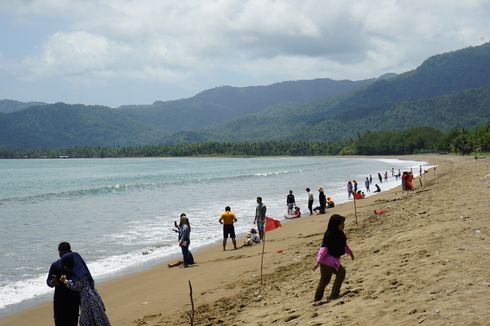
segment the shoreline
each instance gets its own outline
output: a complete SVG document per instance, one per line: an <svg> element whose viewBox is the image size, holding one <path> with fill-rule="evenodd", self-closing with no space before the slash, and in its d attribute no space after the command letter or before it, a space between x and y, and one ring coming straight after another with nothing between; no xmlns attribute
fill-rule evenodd
<svg viewBox="0 0 490 326"><path fill-rule="evenodd" d="M98 284L103 284L108 281L123 278L128 275L145 271L159 265L164 265L178 259L180 255L180 251L165 253L162 256L161 253L154 256L151 252L159 247L153 247L143 248L134 252L140 255L151 254L146 257L150 260L123 267L114 273L101 275L97 275ZM0 311L0 319L1 319L22 311L50 301L51 289L45 287L45 292L38 295L10 305ZM223 240L216 238L203 244L201 243L193 249L196 253L211 247L219 245ZM399 181L391 176L387 185L381 184L384 192L394 188L399 187ZM429 163L423 161L403 160L405 164L405 170L420 163L426 165ZM336 202L338 206L348 201L347 196L342 199L338 192L336 197L333 193L334 198L340 197ZM282 223L287 223L291 221L287 220L281 215L271 215L275 218L281 220ZM237 239L243 239L247 230L242 229L237 234ZM350 160L354 158L361 159L366 159L362 157L346 157L343 159ZM377 194L366 192L367 196L373 196ZM308 212L305 211L302 216L304 218L308 216ZM390 158L383 158L389 160L398 161L398 159ZM372 160L379 160L379 157L373 157ZM43 275L39 275L43 279ZM390 187L389 189L384 187Z"/></svg>
<svg viewBox="0 0 490 326"><path fill-rule="evenodd" d="M116 264L110 267L112 272L108 274L106 270L95 267L102 264L103 258L89 263L91 269L99 284L111 279L118 278L148 269L156 265L165 263L173 260L180 255L180 248L168 244L168 238L165 247L157 244L138 249L131 252L132 259L126 259L120 264ZM36 287L31 291L21 291L23 285L19 284L20 288L16 291L8 291L4 292L5 296L2 301L2 304L11 301L16 301L21 299L24 292L26 298L22 301L11 304L0 311L0 318L4 317L42 303L49 301L49 293L53 291L44 285L45 274L40 274L33 279L29 279L25 284L34 284ZM379 158L340 158L335 160L336 162L359 160L365 164L377 164L383 160L387 168L392 163L406 170L410 167L416 167L420 163L425 165L428 162L414 161L406 161L390 158L381 159ZM214 237L206 238L206 241L195 241L193 246L195 250L215 244L220 243L220 238L213 228ZM343 201L347 201L347 194L344 195L344 189L335 189L334 193L329 192L328 195L333 196L338 206ZM387 184L381 184L382 190L399 186L399 181L395 181L395 178L390 177ZM250 230L250 225L248 229L244 229L243 225L239 225L237 231L238 237L244 236L246 232ZM282 220L282 215L279 214L280 210L275 207L271 213L272 217ZM241 210L242 221L253 219L253 216L244 218L245 211ZM359 180L358 170L352 170L353 173L351 177ZM270 204L269 208L276 206L279 202L277 197ZM299 194L299 205L305 207L300 203L303 203L302 193ZM11 297L7 294L11 292L16 295ZM169 232L169 236L173 239L173 233ZM366 171L374 171L378 168L373 168ZM296 159L289 157L284 157L287 159ZM309 215L305 211L303 216ZM310 159L310 157L306 157L303 159ZM334 160L327 157L329 161ZM366 173L365 169L361 174ZM367 192L368 196L373 195ZM341 167L343 163L338 163ZM330 189L327 182L326 186ZM296 181L293 184L298 185ZM245 227L248 226L246 222Z"/></svg>
<svg viewBox="0 0 490 326"><path fill-rule="evenodd" d="M158 322L158 318L172 318L172 322L182 322L182 308L187 309L189 303L187 279L191 279L195 292L195 301L198 306L210 305L226 297L239 295L245 288L236 288L234 284L245 282L250 287L257 275L257 268L260 264L260 259L256 259L262 246L245 247L236 251L230 250L223 252L218 239L216 243L195 251L195 255L197 266L184 270L176 268L170 269L164 263L152 267L148 270L138 271L131 274L96 284L106 305L111 322L115 325L133 325L143 321L153 325L166 325ZM304 246L305 241L315 240L322 236L331 213L339 213L348 217L347 233L355 230L351 201L336 206L325 215L306 216L299 219L290 220L280 228L269 233L264 260L266 277L273 271L299 262L308 257L302 257L304 249L313 250ZM49 302L0 318L0 325L52 325L51 302ZM398 187L357 202L359 219L360 224L365 223L367 209L383 201L391 202L393 196L397 197L404 196ZM417 155L400 158L410 160L423 160L433 165L437 164L433 159L445 161L465 160L461 158ZM418 194L416 182L416 191L407 195L407 199ZM313 265L314 258L309 255L308 262ZM242 243L242 237L237 237L238 246ZM403 198L394 202L396 206ZM315 273L315 282L319 278ZM345 260L348 268L350 263ZM441 174L439 166L437 170ZM432 176L432 170L428 177Z"/></svg>

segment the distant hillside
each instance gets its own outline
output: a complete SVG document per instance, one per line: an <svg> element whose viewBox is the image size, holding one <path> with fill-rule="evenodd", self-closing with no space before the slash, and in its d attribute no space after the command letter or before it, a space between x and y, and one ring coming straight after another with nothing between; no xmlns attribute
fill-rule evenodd
<svg viewBox="0 0 490 326"><path fill-rule="evenodd" d="M456 127L472 127L490 118L490 100L488 84L490 86L490 43L477 47L472 47L431 57L415 70L396 76L391 75L381 78L350 96L333 100L313 102L306 105L286 107L260 114L252 115L207 129L201 136L193 135L192 139L207 139L225 141L284 139L303 140L336 140L348 137L356 137L359 132L370 130L389 130L419 126L430 126L444 130ZM186 139L185 134L179 133L179 139ZM167 137L167 142L171 142L174 137Z"/></svg>
<svg viewBox="0 0 490 326"><path fill-rule="evenodd" d="M0 147L13 148L57 148L77 146L110 146L143 144L152 141L156 137L149 128L133 120L122 113L110 108L99 106L69 105L62 103L57 103L38 107L32 107L8 114L0 114Z"/></svg>
<svg viewBox="0 0 490 326"><path fill-rule="evenodd" d="M444 131L457 127L473 127L490 119L490 42L477 47L472 47L431 57L416 69L399 75L386 74L378 78L355 82L324 79L285 82L266 86L240 87L219 87L204 91L191 98L142 106L124 106L116 109L100 106L69 105L61 103L36 105L6 100L0 101L0 135L0 147L15 148L55 148L77 146L118 146L154 144L198 143L208 141L317 140L329 141L356 137L365 131L392 130L422 126L434 127Z"/></svg>
<svg viewBox="0 0 490 326"><path fill-rule="evenodd" d="M288 110L246 117L211 128L202 133L194 134L189 138L185 132L179 133L178 139L190 142L210 140L225 141L242 141L247 140L254 141L277 140L283 139L292 140L337 140L345 138L356 138L358 134L370 130L395 130L409 128L416 126L430 126L445 131L457 127L471 128L486 121L490 118L490 85L484 88L465 90L448 95L418 100L400 102L383 111L373 113L369 115L360 115L351 119L347 123L333 115L317 121L319 115L318 111L324 108L330 109L336 105L331 101L327 103L317 103L304 106L294 111ZM167 138L166 143L173 143L174 135Z"/></svg>
<svg viewBox="0 0 490 326"><path fill-rule="evenodd" d="M162 102L158 101L148 106L123 106L118 109L143 123L151 124L166 132L176 132L186 130L201 130L213 124L219 123L262 112L271 106L282 105L298 105L335 96L350 94L372 83L374 79L359 81L353 81L345 80L337 81L329 79L317 79L313 80L289 81L265 86L237 87L225 86L206 90L191 98L174 101Z"/></svg>
<svg viewBox="0 0 490 326"><path fill-rule="evenodd" d="M13 100L5 99L1 100L0 101L0 113L9 113L22 110L30 107L39 106L45 105L47 103L39 102L21 102Z"/></svg>
<svg viewBox="0 0 490 326"><path fill-rule="evenodd" d="M330 109L325 114L332 115L338 119L346 122L359 117L360 115L367 116L372 113L382 111L401 101L429 98L449 94L453 92L465 89L479 88L490 84L490 42L480 46L467 48L452 52L433 56L424 61L418 68L389 79L378 80Z"/></svg>

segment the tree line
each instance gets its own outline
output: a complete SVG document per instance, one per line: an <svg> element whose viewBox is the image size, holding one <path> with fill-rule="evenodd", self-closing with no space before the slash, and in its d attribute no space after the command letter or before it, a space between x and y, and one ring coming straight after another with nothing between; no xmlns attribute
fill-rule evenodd
<svg viewBox="0 0 490 326"><path fill-rule="evenodd" d="M437 129L430 127L420 127L396 131L382 131L368 132L351 139L333 142L321 141L293 141L285 140L258 142L219 142L189 143L173 145L156 145L113 147L73 147L61 149L0 149L0 158L96 158L147 157L219 156L308 156L331 155L399 155L423 153L458 153L465 155L475 152L490 152L490 120L480 126L470 129L454 129L444 133Z"/></svg>

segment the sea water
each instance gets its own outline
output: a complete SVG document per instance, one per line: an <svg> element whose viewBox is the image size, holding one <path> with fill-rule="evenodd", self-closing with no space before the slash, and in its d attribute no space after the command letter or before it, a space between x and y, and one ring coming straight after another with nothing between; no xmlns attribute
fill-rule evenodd
<svg viewBox="0 0 490 326"><path fill-rule="evenodd" d="M222 239L222 226L217 222L220 214L228 204L239 218L235 228L238 234L252 229L257 196L261 196L270 216L282 220L287 211L286 196L291 189L304 215L308 217L306 187L311 188L318 206L318 188L323 187L327 196L331 196L337 204L347 200L346 184L348 180L356 179L361 190L365 191L364 182L366 176L373 175L373 184L378 183L383 191L399 185L391 173L392 167L396 172L413 168L416 175L420 165L427 167L425 162L370 158L288 157L274 158L155 158L0 160L0 315L34 302L47 299L53 292L46 284L47 274L51 263L58 258L57 246L60 241L70 241L73 250L83 255L96 281L117 273L140 270L178 254L177 235L171 230L180 213L186 212L192 226L191 250ZM380 184L377 174L388 171L389 179Z"/></svg>

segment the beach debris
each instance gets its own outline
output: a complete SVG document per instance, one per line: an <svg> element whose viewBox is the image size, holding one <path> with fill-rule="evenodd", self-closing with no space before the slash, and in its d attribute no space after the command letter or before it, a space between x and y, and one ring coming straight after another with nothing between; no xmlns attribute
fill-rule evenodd
<svg viewBox="0 0 490 326"><path fill-rule="evenodd" d="M375 208L374 213L376 215L382 215L386 212L385 211L381 209L380 210L376 210Z"/></svg>
<svg viewBox="0 0 490 326"><path fill-rule="evenodd" d="M307 246L313 246L314 244L314 242L313 241L309 241L307 244Z"/></svg>
<svg viewBox="0 0 490 326"><path fill-rule="evenodd" d="M149 303L146 301L141 303L143 305L145 305Z"/></svg>
<svg viewBox="0 0 490 326"><path fill-rule="evenodd" d="M481 232L481 230L478 229L474 231L478 234L482 233Z"/></svg>
<svg viewBox="0 0 490 326"><path fill-rule="evenodd" d="M145 250L145 251L142 252L142 255L148 255L149 253L149 252Z"/></svg>
<svg viewBox="0 0 490 326"><path fill-rule="evenodd" d="M278 251L277 249L277 253L283 253L283 249L279 249Z"/></svg>

